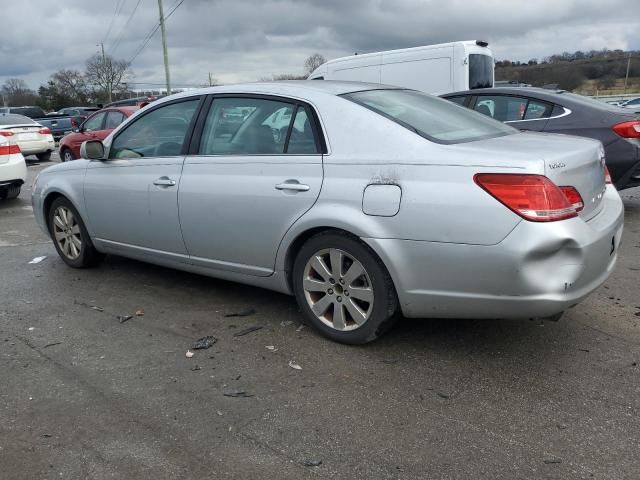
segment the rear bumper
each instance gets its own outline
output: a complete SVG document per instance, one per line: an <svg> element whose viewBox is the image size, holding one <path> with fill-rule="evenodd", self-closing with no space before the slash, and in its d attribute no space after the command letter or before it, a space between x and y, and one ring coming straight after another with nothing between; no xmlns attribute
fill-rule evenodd
<svg viewBox="0 0 640 480"><path fill-rule="evenodd" d="M0 186L2 188L13 185L22 185L26 181L27 175L27 169L25 161L21 154L17 154L15 155L11 155L7 162L0 164Z"/></svg>
<svg viewBox="0 0 640 480"><path fill-rule="evenodd" d="M42 140L26 142L19 142L18 144L23 155L28 155L42 153L49 151L53 151L55 148L55 142L52 136L50 140Z"/></svg>
<svg viewBox="0 0 640 480"><path fill-rule="evenodd" d="M614 269L623 228L623 205L618 193L612 186L608 186L600 214L587 222L579 218L549 223L520 222L501 243L489 246L382 239L364 239L380 256L390 272L395 284L403 314L408 317L463 318L528 318L549 317L577 304L603 283Z"/></svg>

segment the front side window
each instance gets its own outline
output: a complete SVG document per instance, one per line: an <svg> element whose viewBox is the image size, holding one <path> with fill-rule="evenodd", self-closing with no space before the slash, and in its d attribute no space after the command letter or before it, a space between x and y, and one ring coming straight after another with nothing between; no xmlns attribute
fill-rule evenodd
<svg viewBox="0 0 640 480"><path fill-rule="evenodd" d="M438 143L451 144L467 142L513 134L519 132L513 128L477 114L470 110L458 108L448 101L419 92L410 90L383 89L355 92L342 96L402 125L427 139Z"/></svg>
<svg viewBox="0 0 640 480"><path fill-rule="evenodd" d="M104 113L99 113L93 116L86 121L83 126L83 130L88 131L101 130L106 113L102 112Z"/></svg>
<svg viewBox="0 0 640 480"><path fill-rule="evenodd" d="M149 112L126 127L113 141L108 157L114 159L129 158L180 156L186 134L193 116L198 106L199 98L189 100L162 106Z"/></svg>
<svg viewBox="0 0 640 480"><path fill-rule="evenodd" d="M469 54L469 89L484 88L489 88L493 87L493 70L494 72L493 58L487 55L479 54Z"/></svg>
<svg viewBox="0 0 640 480"><path fill-rule="evenodd" d="M256 98L224 98L214 99L203 128L199 153L203 155L254 155L258 154L271 155L285 153L287 135L296 106L290 103Z"/></svg>

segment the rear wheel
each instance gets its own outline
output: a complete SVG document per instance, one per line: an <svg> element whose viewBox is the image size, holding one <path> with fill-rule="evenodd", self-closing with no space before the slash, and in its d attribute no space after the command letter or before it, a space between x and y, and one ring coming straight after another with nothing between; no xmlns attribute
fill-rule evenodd
<svg viewBox="0 0 640 480"><path fill-rule="evenodd" d="M50 161L51 155L51 151L47 151L47 152L36 154L36 156L38 160L43 162Z"/></svg>
<svg viewBox="0 0 640 480"><path fill-rule="evenodd" d="M349 344L364 344L377 338L391 326L397 317L398 301L393 283L384 265L367 246L346 234L331 232L323 232L313 237L305 243L296 257L293 270L293 285L297 300L309 323L327 337L339 342Z"/></svg>
<svg viewBox="0 0 640 480"><path fill-rule="evenodd" d="M71 150L67 148L66 148L62 150L61 155L61 161L64 162L75 160L75 157Z"/></svg>
<svg viewBox="0 0 640 480"><path fill-rule="evenodd" d="M74 268L85 268L95 266L103 259L104 255L97 251L93 245L87 231L81 218L77 211L70 201L63 197L59 197L53 201L49 211L48 218L51 235L53 239L56 250L65 263Z"/></svg>

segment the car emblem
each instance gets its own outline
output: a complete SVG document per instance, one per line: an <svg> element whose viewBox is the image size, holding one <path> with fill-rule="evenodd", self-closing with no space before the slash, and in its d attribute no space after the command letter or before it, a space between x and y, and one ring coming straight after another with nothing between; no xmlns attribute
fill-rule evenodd
<svg viewBox="0 0 640 480"><path fill-rule="evenodd" d="M549 168L552 169L554 169L566 167L566 164L565 164L561 162L557 162L555 163L549 164Z"/></svg>

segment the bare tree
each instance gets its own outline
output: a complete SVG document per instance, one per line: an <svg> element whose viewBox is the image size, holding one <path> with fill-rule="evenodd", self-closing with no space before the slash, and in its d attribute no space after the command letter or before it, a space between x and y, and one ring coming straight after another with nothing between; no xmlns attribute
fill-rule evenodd
<svg viewBox="0 0 640 480"><path fill-rule="evenodd" d="M88 59L86 65L86 75L87 81L93 84L106 95L108 102L112 101L113 92L123 90L125 76L129 71L129 65L126 61L116 60L112 57L108 55L103 58L101 55L97 54Z"/></svg>
<svg viewBox="0 0 640 480"><path fill-rule="evenodd" d="M30 89L24 80L17 78L8 78L0 89L0 93L2 96L2 103L6 104L9 106L18 106L33 105L37 97L36 93Z"/></svg>
<svg viewBox="0 0 640 480"><path fill-rule="evenodd" d="M314 53L305 60L304 65L304 69L307 75L313 72L318 67L326 62L325 58L319 53Z"/></svg>
<svg viewBox="0 0 640 480"><path fill-rule="evenodd" d="M60 95L70 99L71 103L83 104L87 102L89 90L86 79L78 70L67 70L63 69L51 75L51 80L55 85Z"/></svg>

